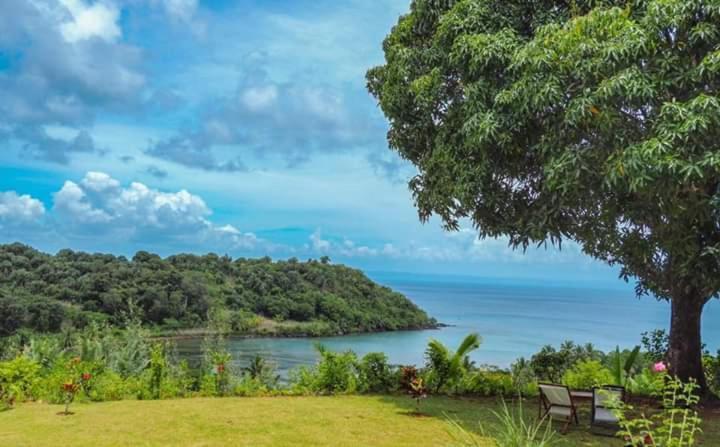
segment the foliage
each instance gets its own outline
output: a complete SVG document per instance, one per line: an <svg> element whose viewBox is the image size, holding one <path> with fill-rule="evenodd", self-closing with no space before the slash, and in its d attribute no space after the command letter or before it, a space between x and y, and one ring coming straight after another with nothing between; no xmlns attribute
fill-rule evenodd
<svg viewBox="0 0 720 447"><path fill-rule="evenodd" d="M563 383L569 387L575 389L588 390L594 387L611 384L613 381L612 373L597 360L582 360L577 363L567 370L563 377Z"/></svg>
<svg viewBox="0 0 720 447"><path fill-rule="evenodd" d="M358 388L360 392L379 393L386 393L396 390L399 384L399 379L397 374L389 364L387 356L383 353L367 353L360 361L358 365Z"/></svg>
<svg viewBox="0 0 720 447"><path fill-rule="evenodd" d="M567 341L562 344L558 350L549 345L542 347L540 351L531 357L530 365L535 375L539 380L553 383L560 383L567 370L577 363L584 360L596 360L601 358L602 354L595 350L591 343L584 346L577 345L571 341Z"/></svg>
<svg viewBox="0 0 720 447"><path fill-rule="evenodd" d="M352 393L358 390L357 357L353 351L339 353L330 351L318 342L315 346L320 356L319 362L313 368L302 367L291 376L292 387L297 391L303 393L330 394L341 394Z"/></svg>
<svg viewBox="0 0 720 447"><path fill-rule="evenodd" d="M504 400L500 412L492 411L499 425L491 434L495 440L496 447L550 447L556 445L557 441L549 420L542 419L535 421L529 421L523 414L522 400L517 404L517 411L511 411ZM449 420L450 432L459 447L476 447L483 446L477 436L464 429L457 421ZM486 435L486 431L481 424L481 431Z"/></svg>
<svg viewBox="0 0 720 447"><path fill-rule="evenodd" d="M437 340L431 339L425 352L426 362L426 366L428 370L428 383L435 393L439 393L444 386L453 387L457 387L466 369L469 362L468 354L480 347L481 339L477 333L467 335L460 344L456 351L450 351L447 347Z"/></svg>
<svg viewBox="0 0 720 447"><path fill-rule="evenodd" d="M513 388L516 393L521 396L533 396L538 394L537 380L534 371L530 362L523 357L521 357L511 365L510 370Z"/></svg>
<svg viewBox="0 0 720 447"><path fill-rule="evenodd" d="M720 140L720 7L705 0L617 0L583 1L468 0L456 1L415 0L384 41L385 64L367 71L368 88L390 122L389 146L415 165L419 173L409 181L421 221L437 214L448 229L456 230L469 218L481 237L507 236L514 248L573 240L589 255L620 268L622 279L635 281L638 295L649 293L672 302L673 312L669 360L673 372L701 380L700 318L704 305L720 292L720 234L717 230L720 166L717 147Z"/></svg>
<svg viewBox="0 0 720 447"><path fill-rule="evenodd" d="M408 393L410 391L412 382L420 376L420 372L414 365L409 365L400 367L400 388Z"/></svg>
<svg viewBox="0 0 720 447"><path fill-rule="evenodd" d="M279 383L280 376L276 374L275 367L259 355L255 355L247 367L243 368L243 371L246 376L253 381L269 389L274 388Z"/></svg>
<svg viewBox="0 0 720 447"><path fill-rule="evenodd" d="M708 354L704 356L704 367L709 386L716 396L720 396L720 350L718 350L717 355L714 357Z"/></svg>
<svg viewBox="0 0 720 447"><path fill-rule="evenodd" d="M667 378L663 393L663 408L662 412L649 416L643 414L635 418L627 416L634 408L621 402L616 402L614 411L619 419L619 423L622 429L618 434L628 441L631 446L639 446L650 445L654 447L689 447L695 445L696 436L700 431L701 420L695 407L699 401L697 393L699 387L695 382L684 383L675 378Z"/></svg>
<svg viewBox="0 0 720 447"><path fill-rule="evenodd" d="M422 377L417 377L411 381L409 385L409 393L411 397L415 402L415 407L416 413L420 414L420 405L422 400L427 398L428 391L425 385L425 383Z"/></svg>
<svg viewBox="0 0 720 447"><path fill-rule="evenodd" d="M13 334L23 328L41 332L58 332L62 327L83 328L108 322L115 326L127 326L128 315L133 322L172 330L213 326L224 331L288 335L324 335L431 327L436 323L404 296L371 281L360 270L318 261L298 262L294 260L273 262L269 259L237 259L209 254L204 256L178 255L164 259L146 252L139 252L130 260L120 257L63 250L53 257L20 244L0 245L0 337Z"/></svg>
<svg viewBox="0 0 720 447"><path fill-rule="evenodd" d="M513 394L517 389L513 381L513 376L509 373L505 371L481 369L466 374L460 389L463 393L484 396L505 396Z"/></svg>
<svg viewBox="0 0 720 447"><path fill-rule="evenodd" d="M666 359L667 354L669 347L669 337L668 332L662 329L660 329L647 332L643 332L641 336L641 342L645 352L647 352L653 362L658 362Z"/></svg>
<svg viewBox="0 0 720 447"><path fill-rule="evenodd" d="M20 356L12 360L0 362L0 406L12 406L15 401L21 401L28 397L31 397L33 390L39 379L40 365L32 360L24 356Z"/></svg>
<svg viewBox="0 0 720 447"><path fill-rule="evenodd" d="M632 377L636 371L637 364L639 363L640 351L640 346L637 346L631 351L625 355L621 352L619 346L617 346L615 352L608 356L608 361L611 366L610 370L613 377L612 384L622 386L626 386L628 379Z"/></svg>

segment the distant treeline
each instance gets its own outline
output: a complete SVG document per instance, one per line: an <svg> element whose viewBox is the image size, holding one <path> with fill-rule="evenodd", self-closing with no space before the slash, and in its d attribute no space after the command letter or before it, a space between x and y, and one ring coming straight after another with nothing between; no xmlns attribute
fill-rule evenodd
<svg viewBox="0 0 720 447"><path fill-rule="evenodd" d="M434 327L435 321L401 294L373 282L360 271L340 265L332 265L327 257L300 263L297 259L273 262L269 257L257 259L232 258L213 254L201 256L181 254L165 258L143 251L137 253L132 259L106 254L89 254L65 249L53 256L18 243L0 246L0 336L11 334L23 328L40 332L57 332L63 328L83 327L93 320L119 324L129 317L140 319L145 325L168 329L220 327L233 332L296 335L321 335Z"/></svg>

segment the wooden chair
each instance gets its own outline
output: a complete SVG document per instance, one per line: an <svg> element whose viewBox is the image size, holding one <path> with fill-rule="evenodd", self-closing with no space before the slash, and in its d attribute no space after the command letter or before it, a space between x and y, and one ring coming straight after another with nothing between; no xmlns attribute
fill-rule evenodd
<svg viewBox="0 0 720 447"><path fill-rule="evenodd" d="M571 423L579 424L577 409L575 405L569 388L563 385L544 383L539 384L540 393L539 414L541 418L549 417L551 420L556 419L566 421L561 433L566 433Z"/></svg>
<svg viewBox="0 0 720 447"><path fill-rule="evenodd" d="M624 402L626 398L626 391L624 387L618 386L603 386L593 388L593 393L591 413L591 431L597 434L614 436L620 428L618 419L608 405L614 402Z"/></svg>

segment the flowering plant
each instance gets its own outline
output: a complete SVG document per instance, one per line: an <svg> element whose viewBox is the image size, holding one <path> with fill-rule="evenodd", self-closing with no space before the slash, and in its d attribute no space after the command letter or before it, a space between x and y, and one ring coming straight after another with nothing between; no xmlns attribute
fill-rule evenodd
<svg viewBox="0 0 720 447"><path fill-rule="evenodd" d="M420 414L420 406L421 400L427 398L427 390L424 383L423 379L421 377L417 377L410 382L410 389L409 393L416 403L416 412Z"/></svg>

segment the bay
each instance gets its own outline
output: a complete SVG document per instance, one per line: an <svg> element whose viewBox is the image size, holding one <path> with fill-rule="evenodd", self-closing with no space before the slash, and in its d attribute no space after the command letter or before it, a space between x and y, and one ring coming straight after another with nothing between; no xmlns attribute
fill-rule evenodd
<svg viewBox="0 0 720 447"><path fill-rule="evenodd" d="M483 338L482 347L471 356L476 363L507 367L520 356L528 357L547 344L558 345L567 339L581 344L590 343L605 351L619 347L628 348L640 343L641 332L668 327L670 312L669 304L650 297L636 298L632 288L622 283L614 287L595 283L526 281L494 279L424 276L390 273L369 274L376 281L401 292L439 321L450 326L434 330L408 331L315 338L230 338L227 343L236 366L245 366L253 356L259 355L274 363L282 377L287 377L290 369L315 363L318 357L313 344L318 342L335 351L351 350L361 356L370 352L385 352L393 364L422 364L424 349L430 339L434 337L453 348L469 333L478 332ZM712 353L720 348L720 302L713 299L706 308L703 320L703 339ZM177 340L177 350L181 357L197 364L202 356L202 339Z"/></svg>

